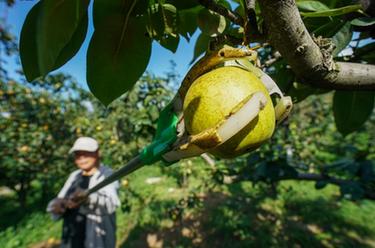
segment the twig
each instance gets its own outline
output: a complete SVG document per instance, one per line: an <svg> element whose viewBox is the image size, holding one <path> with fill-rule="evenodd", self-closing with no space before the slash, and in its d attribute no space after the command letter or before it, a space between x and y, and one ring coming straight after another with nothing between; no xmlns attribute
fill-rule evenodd
<svg viewBox="0 0 375 248"><path fill-rule="evenodd" d="M245 31L245 39L244 43L248 45L251 41L251 37L260 35L259 29L258 28L255 10L255 0L244 0L245 4L245 10L247 15L247 19L245 22L244 33Z"/></svg>
<svg viewBox="0 0 375 248"><path fill-rule="evenodd" d="M261 67L262 68L268 67L272 65L272 64L276 62L282 57L280 53L279 52L275 52L272 58L266 61L265 61Z"/></svg>
<svg viewBox="0 0 375 248"><path fill-rule="evenodd" d="M321 181L325 181L325 182L339 186L346 185L344 184L356 183L355 181L342 179L320 174L306 173L298 173L298 175L291 177L292 176L279 177L274 180L279 181L291 180L308 181L315 181L313 182ZM229 184L236 183L244 181L253 181L255 180L251 177L240 175L234 175L230 176L225 176L224 184ZM364 196L364 198L368 199L375 200L375 192L370 190L365 189Z"/></svg>

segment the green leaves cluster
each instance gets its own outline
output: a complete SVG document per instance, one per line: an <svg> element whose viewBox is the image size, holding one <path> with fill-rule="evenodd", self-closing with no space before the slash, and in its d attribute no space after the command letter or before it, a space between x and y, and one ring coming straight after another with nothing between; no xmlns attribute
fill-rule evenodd
<svg viewBox="0 0 375 248"><path fill-rule="evenodd" d="M176 52L181 36L189 41L194 32L199 28L202 33L195 47L194 60L207 50L210 36L214 36L224 33L233 32L233 25L224 17L202 7L196 0L178 1L171 0L123 1L117 0L109 2L104 0L93 0L93 15L94 33L90 41L87 53L87 79L91 92L103 103L107 105L127 91L131 89L144 72L149 62L151 54L151 45L153 40L172 52ZM32 81L60 67L68 61L76 54L86 37L89 0L82 1L68 0L62 2L61 7L59 2L51 0L41 0L29 12L22 29L20 47L22 64L28 81ZM227 1L222 0L217 3L231 9L231 5Z"/></svg>
<svg viewBox="0 0 375 248"><path fill-rule="evenodd" d="M191 0L182 2L176 1L153 0L145 1L123 1L117 0L113 1L95 0L93 4L93 22L95 30L90 42L87 54L87 79L91 92L103 103L107 105L127 91L131 89L144 72L148 64L151 53L151 43L153 39L174 53L178 46L180 34L188 40L198 27L195 20L202 7L198 7L198 2ZM25 74L28 81L32 81L60 67L72 58L80 48L86 36L88 21L88 12L89 0L81 1L70 0L59 2L51 0L41 0L30 11L23 26L20 43L21 59Z"/></svg>

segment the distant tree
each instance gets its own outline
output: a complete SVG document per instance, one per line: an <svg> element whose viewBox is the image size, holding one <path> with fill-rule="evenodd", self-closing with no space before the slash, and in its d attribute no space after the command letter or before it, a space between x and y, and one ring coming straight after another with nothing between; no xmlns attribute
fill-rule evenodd
<svg viewBox="0 0 375 248"><path fill-rule="evenodd" d="M0 172L0 186L6 186L17 192L20 205L25 206L27 202L27 198L35 193L44 200L60 187L68 173L75 169L68 151L76 138L80 136L92 136L99 140L101 147L101 153L105 162L114 167L122 165L136 152L143 147L145 143L150 141L155 128L155 122L161 109L171 97L170 82L171 77L161 78L148 74L141 78L139 83L132 90L116 101L107 109L88 93L84 90L69 76L62 74L48 76L42 81L34 81L30 84L20 83L13 81L0 81ZM34 192L35 188L38 192Z"/></svg>

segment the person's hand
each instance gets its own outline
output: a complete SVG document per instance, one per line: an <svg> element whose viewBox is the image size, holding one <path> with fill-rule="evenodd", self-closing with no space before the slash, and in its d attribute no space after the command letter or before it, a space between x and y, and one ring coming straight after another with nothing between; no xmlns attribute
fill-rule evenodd
<svg viewBox="0 0 375 248"><path fill-rule="evenodd" d="M71 194L66 202L67 208L72 209L72 208L76 208L78 207L87 200L87 196L84 190L78 190Z"/></svg>
<svg viewBox="0 0 375 248"><path fill-rule="evenodd" d="M61 198L55 198L50 208L50 212L54 214L61 214L65 213L66 209L66 203L67 203L65 199Z"/></svg>

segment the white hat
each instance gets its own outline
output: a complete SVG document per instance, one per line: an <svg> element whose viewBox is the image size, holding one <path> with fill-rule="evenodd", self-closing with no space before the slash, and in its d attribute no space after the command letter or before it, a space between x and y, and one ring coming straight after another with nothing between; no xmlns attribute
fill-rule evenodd
<svg viewBox="0 0 375 248"><path fill-rule="evenodd" d="M97 151L99 147L98 142L94 139L90 137L80 137L75 141L73 147L69 150L69 154L70 153L77 151L86 151L93 152Z"/></svg>

